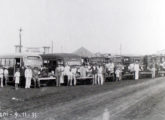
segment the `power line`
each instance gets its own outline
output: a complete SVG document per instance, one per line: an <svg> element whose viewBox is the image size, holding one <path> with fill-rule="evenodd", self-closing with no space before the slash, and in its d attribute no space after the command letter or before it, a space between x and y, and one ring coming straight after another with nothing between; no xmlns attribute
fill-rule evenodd
<svg viewBox="0 0 165 120"><path fill-rule="evenodd" d="M20 40L19 51L21 54L22 50L22 39L21 32L23 31L21 27L19 30L19 36Z"/></svg>

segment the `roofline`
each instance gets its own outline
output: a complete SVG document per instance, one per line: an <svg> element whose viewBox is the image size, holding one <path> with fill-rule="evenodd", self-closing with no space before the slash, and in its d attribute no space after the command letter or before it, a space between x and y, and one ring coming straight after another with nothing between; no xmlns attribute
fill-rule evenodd
<svg viewBox="0 0 165 120"><path fill-rule="evenodd" d="M76 58L81 58L81 56L71 53L50 53L46 54L40 54L42 58L47 57L49 59L53 58L51 59L59 58L57 59L61 58L59 59L69 58L73 58L71 57Z"/></svg>
<svg viewBox="0 0 165 120"><path fill-rule="evenodd" d="M27 54L23 53L16 53L12 54L6 54L0 55L0 58L15 58L13 57L17 58L16 57L22 58L28 56L36 56L40 57L40 55L34 54L29 54L25 53Z"/></svg>

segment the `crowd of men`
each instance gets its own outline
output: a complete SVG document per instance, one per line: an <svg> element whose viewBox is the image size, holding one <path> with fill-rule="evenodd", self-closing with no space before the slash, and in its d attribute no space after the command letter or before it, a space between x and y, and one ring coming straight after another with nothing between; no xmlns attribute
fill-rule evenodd
<svg viewBox="0 0 165 120"><path fill-rule="evenodd" d="M39 70L35 69L32 70L30 67L31 66L27 66L24 72L25 82L25 88L30 88L31 86L31 82L33 78L34 82L34 86L36 87L37 85L35 84L39 82L38 81ZM0 67L0 86L3 87L4 85L4 80L5 82L5 86L7 86L7 83L9 79L9 72L6 66L4 69L1 65ZM18 87L20 84L21 73L20 72L20 68L16 68L16 72L14 73L14 77L13 79L15 83L15 89L18 89Z"/></svg>
<svg viewBox="0 0 165 120"><path fill-rule="evenodd" d="M80 66L69 66L68 64L64 65L66 66L60 65L59 64L55 71L56 81L56 86L59 86L64 83L65 79L66 81L68 86L75 86L77 83L77 79L76 79L77 77L86 78L90 76L90 74L93 78L92 84L94 85L98 84L99 85L103 85L103 67L99 65L100 66L93 65L91 66L83 64L83 65L79 67Z"/></svg>
<svg viewBox="0 0 165 120"><path fill-rule="evenodd" d="M111 77L114 81L118 81L122 80L122 74L125 66L124 66L120 63L118 63L114 64L111 60L109 63L100 65L96 64L89 64L89 63L81 65L80 67L74 66L69 66L68 64L64 65L66 66L60 65L59 64L55 71L56 81L56 86L61 86L59 85L63 84L65 79L67 80L67 85L70 86L75 86L77 82L77 79L75 78L81 78L83 79L91 77L92 79L92 85L103 85L107 77ZM130 64L130 66L128 66L129 71L134 73L134 76L135 80L139 79L140 66L137 60L135 63Z"/></svg>
<svg viewBox="0 0 165 120"><path fill-rule="evenodd" d="M77 85L77 78L84 78L84 79L89 77L92 78L92 85L103 85L106 79L106 77L110 77L110 76L114 79L112 80L118 81L122 80L122 75L125 65L124 67L121 63L117 63L115 64L111 61L110 61L106 64L99 65L97 64L84 64L80 66L69 66L68 64L64 65L59 65L50 72L49 76L52 76L56 78L56 86L58 86L58 87L65 83L66 83L67 86L73 86ZM38 79L39 79L39 75L42 74L41 70L35 69L31 69L30 65L29 67L28 65L24 71L25 83L25 88L30 88L31 86L31 82L33 79L34 83L34 87L40 87L40 83ZM139 73L141 69L139 64L137 60L136 62L129 65L128 68L129 71L134 73L134 79L137 80L139 79ZM5 80L5 85L7 85L7 82L9 78L9 73L7 68L2 68L4 67L0 66L0 83L2 88L3 86L3 80ZM15 87L17 90L20 83L20 77L21 77L19 68L17 68L15 73L14 74ZM153 64L153 66L151 70L152 72L152 78L156 77L155 76L155 64Z"/></svg>

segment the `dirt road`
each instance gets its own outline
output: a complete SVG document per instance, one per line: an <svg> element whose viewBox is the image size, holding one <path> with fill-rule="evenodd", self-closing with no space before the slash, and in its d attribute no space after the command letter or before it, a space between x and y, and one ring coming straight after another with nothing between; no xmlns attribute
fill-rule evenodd
<svg viewBox="0 0 165 120"><path fill-rule="evenodd" d="M160 113L164 110L165 112L165 104L163 107L163 103L165 100L165 78L157 78L155 79L150 79L134 81L130 81L110 82L105 85L101 86L94 86L88 85L72 87L59 87L61 88L53 87L44 87L40 89L27 89L29 90L21 89L16 91L10 87L1 90L2 94L0 98L1 111L9 114L1 118L13 120L16 119L27 120L25 119L48 120L150 120L153 115L157 115L161 118L165 117Z"/></svg>

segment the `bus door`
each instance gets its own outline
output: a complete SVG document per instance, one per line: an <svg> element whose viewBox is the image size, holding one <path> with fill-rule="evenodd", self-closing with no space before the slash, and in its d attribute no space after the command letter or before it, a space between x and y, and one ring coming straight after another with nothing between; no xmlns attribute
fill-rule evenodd
<svg viewBox="0 0 165 120"><path fill-rule="evenodd" d="M55 71L55 69L57 66L57 61L55 60L50 60L49 67L49 72L54 71Z"/></svg>
<svg viewBox="0 0 165 120"><path fill-rule="evenodd" d="M21 58L15 58L15 68L21 68Z"/></svg>

